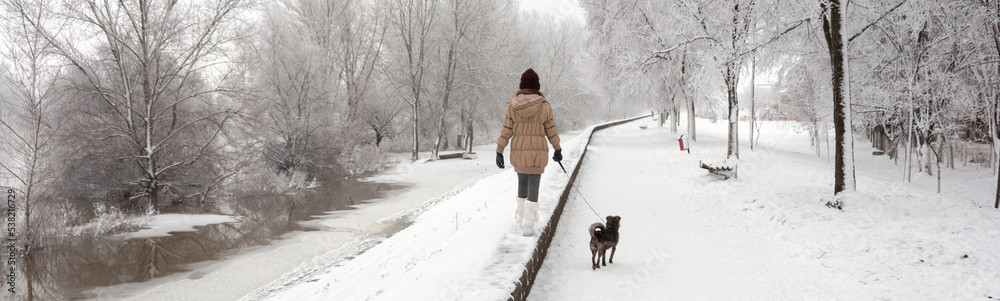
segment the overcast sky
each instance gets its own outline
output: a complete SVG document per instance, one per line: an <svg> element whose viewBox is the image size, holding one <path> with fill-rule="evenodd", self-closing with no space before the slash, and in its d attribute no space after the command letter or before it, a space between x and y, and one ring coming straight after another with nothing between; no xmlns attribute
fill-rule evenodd
<svg viewBox="0 0 1000 301"><path fill-rule="evenodd" d="M563 17L575 18L582 23L585 21L585 12L579 5L576 0L520 0L521 10L535 10L549 12L558 16Z"/></svg>

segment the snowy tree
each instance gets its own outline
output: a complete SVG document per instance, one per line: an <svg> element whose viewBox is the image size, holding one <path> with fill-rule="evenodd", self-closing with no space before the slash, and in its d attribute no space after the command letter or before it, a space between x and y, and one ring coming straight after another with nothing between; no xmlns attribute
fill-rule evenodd
<svg viewBox="0 0 1000 301"><path fill-rule="evenodd" d="M499 17L491 11L496 2L475 2L467 0L449 0L444 2L442 21L444 25L442 30L444 43L439 51L443 57L441 66L444 67L440 85L441 92L440 111L438 118L437 132L431 157L437 158L440 150L447 146L441 144L447 140L448 124L447 120L449 111L454 105L452 99L472 68L472 54L484 39L483 33L486 28L494 23Z"/></svg>
<svg viewBox="0 0 1000 301"><path fill-rule="evenodd" d="M162 191L179 191L184 169L205 161L218 146L216 138L235 112L219 104L227 90L225 68L219 62L225 58L220 51L231 36L225 27L245 6L241 0L223 0L206 3L171 2L163 3L144 0L124 1L80 0L69 3L58 14L66 19L45 23L27 11L18 11L19 17L42 33L62 57L69 61L77 73L75 85L82 91L89 94L104 113L92 124L97 139L118 141L122 143L118 150L140 171L141 177L130 182L143 189L131 198L146 198L153 207L157 207ZM69 23L72 30L59 31L51 25ZM97 34L92 43L84 43L87 33ZM209 79L208 70L219 71L220 76Z"/></svg>
<svg viewBox="0 0 1000 301"><path fill-rule="evenodd" d="M340 63L342 70L339 74L339 80L342 84L346 94L347 102L348 120L355 120L359 114L362 102L370 100L372 86L376 79L378 65L383 50L385 36L388 29L387 18L379 4L372 5L362 1L354 0L345 2L346 7L340 17L337 18L340 30L339 34L340 50Z"/></svg>
<svg viewBox="0 0 1000 301"><path fill-rule="evenodd" d="M992 164L994 170L999 170L1000 159L1000 113L1000 73L1000 16L1000 1L994 0L980 0L974 2L975 7L967 20L976 20L974 31L977 38L972 41L981 41L982 44L975 48L978 56L973 56L975 60L969 63L968 69L982 89L980 96L978 115L987 125L992 147L992 157L995 158ZM995 208L1000 208L1000 177L998 177L995 204ZM980 51L987 48L989 51Z"/></svg>
<svg viewBox="0 0 1000 301"><path fill-rule="evenodd" d="M834 114L834 124L836 149L835 164L835 176L834 193L838 194L845 191L855 191L855 186L853 147L853 132L850 128L851 120L850 83L849 74L848 42L845 37L844 26L846 11L840 0L830 0L829 2L821 1L820 6L822 10L821 16L823 20L823 31L826 42L831 64ZM846 1L842 2L846 5Z"/></svg>
<svg viewBox="0 0 1000 301"><path fill-rule="evenodd" d="M412 139L411 160L419 160L419 150L422 97L426 89L425 76L428 72L430 59L431 35L435 22L436 10L438 1L430 0L394 0L390 5L390 26L392 34L394 48L391 60L393 65L398 66L401 77L393 79L394 86L400 96L411 107Z"/></svg>
<svg viewBox="0 0 1000 301"><path fill-rule="evenodd" d="M851 99L850 56L851 42L856 39L904 4L908 0L901 0L893 6L876 11L873 19L860 22L848 18L848 1L831 0L819 2L821 24L831 69L831 89L833 89L834 127L836 145L835 160L835 176L834 193L839 194L845 191L852 191L856 190L854 170L853 136ZM855 28L855 32L849 32Z"/></svg>
<svg viewBox="0 0 1000 301"><path fill-rule="evenodd" d="M60 63L52 53L53 46L36 27L20 18L10 18L3 25L3 40L7 42L3 56L10 65L3 66L0 88L0 170L14 179L11 186L18 190L22 227L27 230L21 236L22 249L30 252L36 240L39 240L45 225L51 223L53 180L59 171L54 157L57 153L58 139L66 123L63 118L67 113L62 105L64 92L59 83L62 70ZM7 0L0 3L7 11L22 11L44 21L53 18L45 2L33 2L13 0Z"/></svg>
<svg viewBox="0 0 1000 301"><path fill-rule="evenodd" d="M263 139L264 157L277 171L291 175L295 170L315 174L317 167L327 165L321 158L330 151L322 147L332 122L332 106L328 100L331 94L328 73L323 68L322 49L312 41L294 34L300 28L286 21L291 17L279 7L269 9L265 21L267 25L263 30L264 39L256 52L253 71L258 81L255 98L259 99L259 106L255 108L257 134Z"/></svg>
<svg viewBox="0 0 1000 301"><path fill-rule="evenodd" d="M904 149L904 179L912 176L910 161L916 159L918 170L933 174L933 162L943 162L945 147L954 154L952 141L957 141L966 123L963 119L979 114L981 106L976 91L982 83L981 77L962 70L972 70L969 66L980 65L982 44L967 24L967 19L981 14L980 9L971 3L959 1L912 1L873 2L880 5L861 11L866 25L849 39L854 53L874 53L879 55L863 55L851 57L858 62L851 70L856 82L868 83L852 88L853 104L860 107L861 117L853 123L855 127L860 126L873 133L873 139L886 140L878 143L890 156L897 157L896 146L902 144ZM878 28L862 36L867 28Z"/></svg>
<svg viewBox="0 0 1000 301"><path fill-rule="evenodd" d="M596 76L606 87L601 91L614 101L636 97L668 113L673 118L672 129L677 126L678 107L684 106L689 115L688 137L692 140L694 136L693 117L697 89L690 89L696 68L685 68L696 63L686 55L689 48L677 48L684 51L651 55L652 52L666 48L680 40L684 32L677 30L670 24L676 24L680 18L674 13L680 4L675 1L666 5L653 1L583 1L583 6L591 17L588 26L592 33L590 47L595 56L599 71ZM635 94L640 92L645 95L639 96Z"/></svg>
<svg viewBox="0 0 1000 301"><path fill-rule="evenodd" d="M829 128L827 120L832 114L832 109L826 100L830 97L830 89L828 84L820 80L828 74L829 70L814 62L803 57L796 59L787 58L783 61L786 65L779 80L778 88L784 92L783 98L791 105L792 117L803 125L804 130L809 131L810 143L814 148L817 156L821 155L822 145L827 139L827 132Z"/></svg>
<svg viewBox="0 0 1000 301"><path fill-rule="evenodd" d="M459 89L458 106L460 110L459 123L462 128L462 142L467 152L471 152L477 136L488 137L483 141L496 141L492 137L497 134L495 128L503 116L504 107L499 105L510 98L512 86L517 84L511 81L511 75L521 71L518 66L512 64L518 52L516 43L511 42L519 38L519 32L511 29L516 27L518 17L516 3L508 1L491 1L488 12L491 16L483 18L489 23L482 24L476 35L473 50L469 53L467 73Z"/></svg>
<svg viewBox="0 0 1000 301"><path fill-rule="evenodd" d="M507 98L513 96L512 89L517 89L516 84L521 73L528 68L533 68L539 75L543 93L551 104L559 126L567 125L566 121L582 119L577 114L576 102L589 92L585 89L579 64L584 50L584 38L579 33L583 30L582 25L572 20L556 20L540 14L526 14L519 20L518 32L521 37L511 49L518 49L515 58L519 63L511 72L518 77L507 86Z"/></svg>

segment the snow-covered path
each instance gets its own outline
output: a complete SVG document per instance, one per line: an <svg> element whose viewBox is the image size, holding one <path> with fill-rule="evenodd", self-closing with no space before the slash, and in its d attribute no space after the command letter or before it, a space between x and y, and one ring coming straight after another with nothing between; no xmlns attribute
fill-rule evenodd
<svg viewBox="0 0 1000 301"><path fill-rule="evenodd" d="M360 254L351 253L352 246L333 249L245 296L241 300L505 300L524 270L523 263L530 258L539 236L523 237L518 223L513 220L516 192L516 174L509 168L462 185L435 199L381 220L412 219L413 224L386 239L366 240L364 236L358 239L363 242L372 241ZM535 230L541 230L547 222L567 181L567 177L547 176L541 179L539 219ZM564 133L562 146L567 160L579 157L592 127L582 132ZM555 175L558 165L549 163L546 175ZM491 170L493 156L489 156Z"/></svg>
<svg viewBox="0 0 1000 301"><path fill-rule="evenodd" d="M621 239L614 263L596 271L591 271L588 226L599 219L575 192L569 201L537 281L528 298L535 300L784 300L821 299L856 300L866 299L955 300L996 298L1000 290L1000 241L1000 212L959 199L989 188L989 177L972 181L984 171L967 171L950 179L960 192L944 198L928 193L926 188L902 183L886 174L896 171L877 159L859 159L859 193L847 197L843 212L823 206L831 193L832 175L830 163L809 154L807 140L792 133L767 133L757 151L743 150L739 178L725 181L698 168L698 160L717 160L725 157L725 125L699 122L699 140L691 154L677 151L676 136L648 121L649 130L641 130L636 123L599 132L593 138L577 184L582 194L600 214L622 216Z"/></svg>
<svg viewBox="0 0 1000 301"><path fill-rule="evenodd" d="M693 156L676 149L677 134L665 133L659 129L639 130L636 124L599 131L594 137L582 168L577 191L572 195L535 287L530 295L532 300L583 300L600 296L619 296L624 300L654 300L670 296L679 300L736 298L735 291L724 288L735 283L754 281L756 273L766 273L767 266L746 265L755 262L750 256L765 253L760 244L748 244L754 240L740 235L733 226L700 208L700 202L722 202L716 186L725 184L690 162ZM622 217L621 244L616 255L616 262L595 272L591 271L588 227L593 222L602 221L583 203L580 194L603 216L617 215Z"/></svg>
<svg viewBox="0 0 1000 301"><path fill-rule="evenodd" d="M699 140L690 154L678 151L675 135L644 119L595 133L576 185L600 214L622 216L622 237L614 263L597 271L590 270L587 227L598 219L576 191L571 195L546 258L529 296L533 300L952 300L987 300L1000 294L1000 211L979 205L989 197L995 180L987 169L948 170L942 195L935 195L929 177L916 174L913 184L898 181L899 168L883 157L858 156L859 193L847 194L843 211L824 206L832 194L831 163L811 153L806 134L767 126L756 151L743 150L739 179L723 180L698 168L698 159L715 160L725 158L725 124L698 120ZM414 224L388 238L372 240L361 254L345 252L357 248L345 247L332 250L250 294L243 300L505 300L522 272L539 237L523 237L511 219L516 179L509 169L473 181L401 215L412 218ZM542 179L539 202L541 218L536 230L546 223L568 178L554 163L549 165ZM589 129L563 143L566 167L573 168L584 148ZM859 146L860 154L871 150Z"/></svg>

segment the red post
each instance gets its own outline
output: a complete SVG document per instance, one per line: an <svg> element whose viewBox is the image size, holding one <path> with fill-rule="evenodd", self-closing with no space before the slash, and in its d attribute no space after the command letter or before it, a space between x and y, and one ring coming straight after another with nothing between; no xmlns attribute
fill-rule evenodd
<svg viewBox="0 0 1000 301"><path fill-rule="evenodd" d="M678 140L679 146L681 151L683 151L685 150L684 145L683 135L682 134Z"/></svg>

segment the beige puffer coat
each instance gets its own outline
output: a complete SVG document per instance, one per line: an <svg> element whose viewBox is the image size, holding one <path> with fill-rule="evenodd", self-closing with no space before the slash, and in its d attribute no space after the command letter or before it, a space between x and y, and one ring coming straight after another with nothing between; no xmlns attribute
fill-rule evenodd
<svg viewBox="0 0 1000 301"><path fill-rule="evenodd" d="M518 91L517 95L508 102L505 117L503 121L500 136L497 142L497 152L501 154L510 142L511 149L509 160L517 173L530 174L542 174L549 160L548 151L548 143L552 143L553 149L560 149L560 139L554 121L552 109L542 93L536 90L524 89Z"/></svg>

